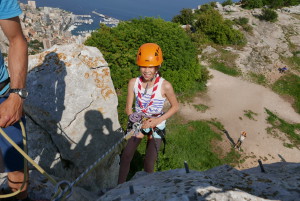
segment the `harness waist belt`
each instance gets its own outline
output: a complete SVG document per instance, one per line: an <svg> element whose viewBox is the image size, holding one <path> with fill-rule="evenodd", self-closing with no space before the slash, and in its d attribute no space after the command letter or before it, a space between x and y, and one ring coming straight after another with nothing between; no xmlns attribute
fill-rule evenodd
<svg viewBox="0 0 300 201"><path fill-rule="evenodd" d="M9 85L10 79L11 78L8 78L2 82L0 82L0 91L6 86L7 86L8 83Z"/></svg>

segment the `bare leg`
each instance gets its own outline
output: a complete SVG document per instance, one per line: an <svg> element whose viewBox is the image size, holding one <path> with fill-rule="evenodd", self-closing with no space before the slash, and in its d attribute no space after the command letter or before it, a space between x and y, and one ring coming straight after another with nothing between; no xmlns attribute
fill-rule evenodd
<svg viewBox="0 0 300 201"><path fill-rule="evenodd" d="M150 140L149 138L147 142L146 155L144 161L144 171L149 173L153 173L154 171L154 167L157 157L158 153L161 143L162 140L157 138L156 139L152 138Z"/></svg>
<svg viewBox="0 0 300 201"><path fill-rule="evenodd" d="M8 175L8 184L12 191L14 192L20 189L23 183L24 177L24 172L22 171L13 171L15 172L10 172L6 175ZM27 191L28 182L27 181L25 185L19 194L15 196L19 199L24 199L28 196Z"/></svg>
<svg viewBox="0 0 300 201"><path fill-rule="evenodd" d="M118 180L118 184L124 183L126 180L128 173L130 169L130 164L136 150L141 141L143 136L134 136L129 139L127 144L122 154L120 162L119 176Z"/></svg>
<svg viewBox="0 0 300 201"><path fill-rule="evenodd" d="M238 140L234 148L239 148L241 143L241 142L242 141Z"/></svg>

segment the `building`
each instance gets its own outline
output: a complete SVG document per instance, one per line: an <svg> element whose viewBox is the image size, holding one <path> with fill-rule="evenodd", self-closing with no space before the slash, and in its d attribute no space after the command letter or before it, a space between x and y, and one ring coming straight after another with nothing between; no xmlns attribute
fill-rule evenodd
<svg viewBox="0 0 300 201"><path fill-rule="evenodd" d="M28 3L29 7L33 8L31 9L36 9L36 1L32 1L28 0Z"/></svg>

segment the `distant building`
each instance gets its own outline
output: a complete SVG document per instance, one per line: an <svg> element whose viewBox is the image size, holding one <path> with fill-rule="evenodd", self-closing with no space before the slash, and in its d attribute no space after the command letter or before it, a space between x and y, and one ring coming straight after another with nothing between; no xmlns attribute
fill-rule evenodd
<svg viewBox="0 0 300 201"><path fill-rule="evenodd" d="M32 9L36 9L36 1L30 1L28 0L28 7L29 5Z"/></svg>

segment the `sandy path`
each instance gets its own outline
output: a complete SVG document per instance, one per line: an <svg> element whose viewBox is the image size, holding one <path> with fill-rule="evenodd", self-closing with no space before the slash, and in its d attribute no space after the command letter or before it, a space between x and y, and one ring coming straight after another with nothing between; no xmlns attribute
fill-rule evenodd
<svg viewBox="0 0 300 201"><path fill-rule="evenodd" d="M290 104L284 100L278 95L272 92L271 90L259 85L255 84L233 77L224 74L218 71L210 70L213 77L208 83L208 91L205 95L195 98L193 103L188 105L181 105L180 114L188 120L209 120L215 118L222 123L232 139L236 142L240 135L241 131L245 130L248 135L242 146L243 151L241 153L245 156L253 156L247 157L246 161L238 166L240 168L247 168L259 165L257 161L260 157L264 163L270 163L282 161L293 162L300 162L300 150L296 148L291 149L283 146L283 142L289 142L286 136L281 133L276 137L266 132L266 128L269 126L265 120L267 116L264 107L276 113L279 117L291 122L296 123L300 123L300 115L294 111ZM204 112L197 112L191 104L203 104L209 106L209 109ZM251 120L244 115L244 110L250 110L256 113L255 120ZM230 141L225 134L223 146L230 147Z"/></svg>

